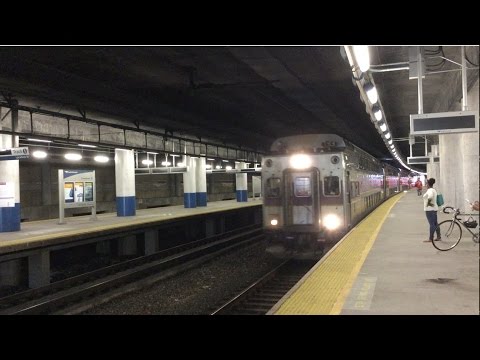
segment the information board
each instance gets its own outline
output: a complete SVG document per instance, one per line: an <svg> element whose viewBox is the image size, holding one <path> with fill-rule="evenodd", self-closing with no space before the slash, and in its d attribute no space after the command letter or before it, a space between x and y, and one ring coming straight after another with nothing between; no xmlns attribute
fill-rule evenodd
<svg viewBox="0 0 480 360"><path fill-rule="evenodd" d="M70 208L75 208L88 207L92 209L92 219L96 219L96 206L95 183L95 170L67 170L59 169L58 173L59 183L59 223L64 224L64 210Z"/></svg>

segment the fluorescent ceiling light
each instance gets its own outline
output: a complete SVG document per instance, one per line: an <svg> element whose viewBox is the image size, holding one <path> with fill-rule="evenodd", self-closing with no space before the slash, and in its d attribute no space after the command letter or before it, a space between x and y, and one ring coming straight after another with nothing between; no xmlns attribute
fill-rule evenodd
<svg viewBox="0 0 480 360"><path fill-rule="evenodd" d="M98 146L86 144L78 144L78 146L82 147L95 148Z"/></svg>
<svg viewBox="0 0 480 360"><path fill-rule="evenodd" d="M75 153L68 153L64 155L65 159L73 161L78 161L82 159L82 155Z"/></svg>
<svg viewBox="0 0 480 360"><path fill-rule="evenodd" d="M96 162L105 163L109 161L109 158L107 156L103 155L98 155L94 157L94 159Z"/></svg>
<svg viewBox="0 0 480 360"><path fill-rule="evenodd" d="M33 157L40 159L43 159L47 157L47 153L44 151L37 150L32 153Z"/></svg>
<svg viewBox="0 0 480 360"><path fill-rule="evenodd" d="M382 123L380 126L381 131L384 132L387 130L387 127L385 123Z"/></svg>
<svg viewBox="0 0 480 360"><path fill-rule="evenodd" d="M374 85L370 83L366 83L364 86L364 89L371 104L375 104L378 100L378 94L377 90Z"/></svg>
<svg viewBox="0 0 480 360"><path fill-rule="evenodd" d="M385 134L385 138L388 139L390 139L391 135L389 132Z"/></svg>
<svg viewBox="0 0 480 360"><path fill-rule="evenodd" d="M391 138L388 142L389 146L390 145L394 142L393 141Z"/></svg>
<svg viewBox="0 0 480 360"><path fill-rule="evenodd" d="M27 140L31 141L42 142L46 143L50 143L53 142L49 140L37 139L31 138L27 138Z"/></svg>
<svg viewBox="0 0 480 360"><path fill-rule="evenodd" d="M362 72L367 72L370 67L370 60L369 55L368 46L362 45L356 45L358 46L353 46L353 50L357 64L358 64L359 68Z"/></svg>
<svg viewBox="0 0 480 360"><path fill-rule="evenodd" d="M382 118L382 111L379 109L375 111L374 114L375 117L377 121L380 121Z"/></svg>
<svg viewBox="0 0 480 360"><path fill-rule="evenodd" d="M142 159L142 164L145 165L152 165L153 163L153 161L151 160L144 159L143 161Z"/></svg>

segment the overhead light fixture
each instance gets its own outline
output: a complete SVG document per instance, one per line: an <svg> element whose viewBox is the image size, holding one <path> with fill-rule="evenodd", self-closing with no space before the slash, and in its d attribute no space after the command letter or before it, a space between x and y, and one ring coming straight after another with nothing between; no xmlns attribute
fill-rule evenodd
<svg viewBox="0 0 480 360"><path fill-rule="evenodd" d="M75 153L67 153L64 155L65 159L72 161L78 161L82 159L82 155Z"/></svg>
<svg viewBox="0 0 480 360"><path fill-rule="evenodd" d="M388 139L390 139L391 135L389 132L385 134L385 138Z"/></svg>
<svg viewBox="0 0 480 360"><path fill-rule="evenodd" d="M379 126L382 132L385 132L387 130L387 126L384 122Z"/></svg>
<svg viewBox="0 0 480 360"><path fill-rule="evenodd" d="M372 107L372 110L374 114L376 120L379 121L383 118L381 107L376 104Z"/></svg>
<svg viewBox="0 0 480 360"><path fill-rule="evenodd" d="M44 151L37 150L32 153L33 157L40 159L43 159L47 157L47 153Z"/></svg>
<svg viewBox="0 0 480 360"><path fill-rule="evenodd" d="M145 165L152 165L153 163L153 161L151 160L144 159L143 161L142 159L142 164Z"/></svg>
<svg viewBox="0 0 480 360"><path fill-rule="evenodd" d="M210 169L213 167L209 164L207 164L206 167L206 169ZM179 165L180 167L180 164ZM183 165L182 164L182 166L183 166Z"/></svg>
<svg viewBox="0 0 480 360"><path fill-rule="evenodd" d="M390 145L394 142L393 141L391 138L388 142L389 146Z"/></svg>
<svg viewBox="0 0 480 360"><path fill-rule="evenodd" d="M214 168L218 169L222 169L223 168L219 165L215 165L217 166Z"/></svg>
<svg viewBox="0 0 480 360"><path fill-rule="evenodd" d="M98 147L96 145L82 144L78 144L78 146L83 147L94 148Z"/></svg>
<svg viewBox="0 0 480 360"><path fill-rule="evenodd" d="M161 162L161 165L166 166L170 166L171 164L171 162L165 161Z"/></svg>
<svg viewBox="0 0 480 360"><path fill-rule="evenodd" d="M362 45L356 45L358 46L353 46L353 50L357 64L358 64L359 68L362 72L365 72L369 70L370 66L370 60L369 55L368 46Z"/></svg>
<svg viewBox="0 0 480 360"><path fill-rule="evenodd" d="M232 166L228 165L227 165L225 169L228 170L232 170Z"/></svg>
<svg viewBox="0 0 480 360"><path fill-rule="evenodd" d="M364 89L371 104L373 104L377 103L378 99L378 95L376 87L371 83L367 83L364 85Z"/></svg>
<svg viewBox="0 0 480 360"><path fill-rule="evenodd" d="M27 138L27 140L31 141L40 142L46 143L50 143L53 142L49 140L37 139L31 138Z"/></svg>
<svg viewBox="0 0 480 360"><path fill-rule="evenodd" d="M176 164L178 165L176 166L181 167L185 167L185 163L181 162L180 162ZM211 168L211 167L212 166L208 165L205 166L208 168L210 168ZM210 166L210 167L207 167L209 166Z"/></svg>
<svg viewBox="0 0 480 360"><path fill-rule="evenodd" d="M94 159L96 162L105 163L109 161L109 158L107 156L103 155L98 155L94 157Z"/></svg>
<svg viewBox="0 0 480 360"><path fill-rule="evenodd" d="M390 145L391 149L394 149L394 145L392 145L394 144Z"/></svg>

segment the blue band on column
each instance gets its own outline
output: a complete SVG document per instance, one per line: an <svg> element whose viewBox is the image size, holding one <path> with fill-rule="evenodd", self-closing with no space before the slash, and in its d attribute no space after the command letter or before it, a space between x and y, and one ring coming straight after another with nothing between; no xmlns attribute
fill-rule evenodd
<svg viewBox="0 0 480 360"><path fill-rule="evenodd" d="M117 216L134 216L136 213L136 201L135 196L129 196L125 197L116 197Z"/></svg>
<svg viewBox="0 0 480 360"><path fill-rule="evenodd" d="M187 208L195 208L197 204L196 203L196 193L184 193L184 207Z"/></svg>
<svg viewBox="0 0 480 360"><path fill-rule="evenodd" d="M20 229L21 218L20 203L15 203L15 207L4 207L0 208L0 232L6 232L19 231Z"/></svg>
<svg viewBox="0 0 480 360"><path fill-rule="evenodd" d="M248 191L246 190L236 190L236 194L237 202L247 202L248 195Z"/></svg>
<svg viewBox="0 0 480 360"><path fill-rule="evenodd" d="M207 206L207 193L205 192L197 192L196 195L196 205L199 206Z"/></svg>

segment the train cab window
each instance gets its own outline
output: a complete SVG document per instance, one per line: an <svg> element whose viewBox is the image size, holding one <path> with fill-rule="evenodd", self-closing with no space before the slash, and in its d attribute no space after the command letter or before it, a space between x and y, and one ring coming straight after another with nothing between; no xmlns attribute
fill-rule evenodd
<svg viewBox="0 0 480 360"><path fill-rule="evenodd" d="M340 188L339 177L337 176L329 176L324 178L324 192L325 196L338 196L340 193Z"/></svg>
<svg viewBox="0 0 480 360"><path fill-rule="evenodd" d="M296 197L311 197L311 192L312 194L311 188L311 184L310 177L296 177L294 183L294 193Z"/></svg>
<svg viewBox="0 0 480 360"><path fill-rule="evenodd" d="M280 195L280 187L281 179L279 178L272 178L274 177L267 179L266 186L266 197L273 198L279 197Z"/></svg>

